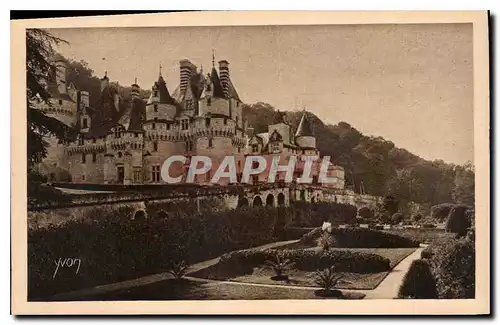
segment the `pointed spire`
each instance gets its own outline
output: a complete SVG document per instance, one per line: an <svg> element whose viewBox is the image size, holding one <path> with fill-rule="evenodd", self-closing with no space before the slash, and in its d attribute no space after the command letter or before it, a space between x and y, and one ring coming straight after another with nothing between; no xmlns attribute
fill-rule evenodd
<svg viewBox="0 0 500 325"><path fill-rule="evenodd" d="M135 77L134 85L135 84L137 84L137 77Z"/></svg>
<svg viewBox="0 0 500 325"><path fill-rule="evenodd" d="M162 76L162 70L161 72L162 68L161 62L160 61L159 68L159 76Z"/></svg>
<svg viewBox="0 0 500 325"><path fill-rule="evenodd" d="M203 76L203 64L201 64L200 67L200 75Z"/></svg>
<svg viewBox="0 0 500 325"><path fill-rule="evenodd" d="M309 121L307 117L307 113L304 106L303 114L296 132L295 137L306 136L313 136L312 129Z"/></svg>
<svg viewBox="0 0 500 325"><path fill-rule="evenodd" d="M107 74L107 70L106 69L104 76L101 80L108 80L109 79Z"/></svg>
<svg viewBox="0 0 500 325"><path fill-rule="evenodd" d="M213 48L212 53L212 67L215 68L215 51Z"/></svg>

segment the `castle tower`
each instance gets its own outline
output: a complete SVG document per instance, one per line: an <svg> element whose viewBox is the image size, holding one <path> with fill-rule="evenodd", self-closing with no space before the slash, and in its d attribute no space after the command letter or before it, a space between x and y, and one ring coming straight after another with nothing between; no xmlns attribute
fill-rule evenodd
<svg viewBox="0 0 500 325"><path fill-rule="evenodd" d="M105 71L105 75L101 79L101 93L109 84L109 79L107 75L107 71Z"/></svg>
<svg viewBox="0 0 500 325"><path fill-rule="evenodd" d="M66 70L67 68L65 59L60 55L57 55L55 58L54 63L56 71L56 73L55 73L57 89L60 94L67 94L66 74Z"/></svg>
<svg viewBox="0 0 500 325"><path fill-rule="evenodd" d="M312 154L316 153L316 140L313 134L311 125L308 119L305 111L304 111L295 135L295 140L297 145L307 154Z"/></svg>

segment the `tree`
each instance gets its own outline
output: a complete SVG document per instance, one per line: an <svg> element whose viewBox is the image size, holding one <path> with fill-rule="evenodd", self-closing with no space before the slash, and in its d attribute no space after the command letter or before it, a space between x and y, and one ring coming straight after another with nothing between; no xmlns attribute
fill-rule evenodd
<svg viewBox="0 0 500 325"><path fill-rule="evenodd" d="M54 46L65 41L55 37L43 30L37 29L28 29L26 33L27 63L26 62L27 80L27 140L28 172L33 172L34 165L46 157L48 144L44 139L46 136L54 136L60 141L64 143L68 143L73 139L75 135L74 131L63 123L56 119L47 115L42 111L34 107L39 101L48 106L52 106L50 99L51 97L45 85L55 67L51 61L55 54Z"/></svg>
<svg viewBox="0 0 500 325"><path fill-rule="evenodd" d="M469 207L462 205L455 205L451 210L448 217L446 224L446 231L455 233L461 237L466 235L468 230L471 226L471 220L469 215L467 211L468 211Z"/></svg>
<svg viewBox="0 0 500 325"><path fill-rule="evenodd" d="M473 206L475 201L475 196L474 192L475 188L475 177L474 166L469 162L462 166L457 166L455 172L455 177L453 191L453 200L458 203Z"/></svg>
<svg viewBox="0 0 500 325"><path fill-rule="evenodd" d="M392 215L391 220L392 224L394 224L395 225L400 223L403 219L403 215L401 213L397 212Z"/></svg>

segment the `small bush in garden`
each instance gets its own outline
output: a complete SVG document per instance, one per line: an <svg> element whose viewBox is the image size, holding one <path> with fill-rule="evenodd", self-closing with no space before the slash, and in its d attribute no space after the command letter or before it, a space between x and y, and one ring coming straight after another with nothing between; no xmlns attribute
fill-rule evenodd
<svg viewBox="0 0 500 325"><path fill-rule="evenodd" d="M392 224L396 225L397 224L401 223L403 219L403 215L401 213L397 212L392 215L391 220Z"/></svg>
<svg viewBox="0 0 500 325"><path fill-rule="evenodd" d="M314 282L323 289L321 291L317 291L316 294L321 296L338 297L342 297L342 292L339 290L332 290L337 284L342 283L350 283L343 280L343 275L336 272L336 270L334 266L321 270L317 270L314 274Z"/></svg>
<svg viewBox="0 0 500 325"><path fill-rule="evenodd" d="M414 260L411 265L403 280L398 293L398 298L409 299L436 299L437 297L436 282L429 266L429 263L424 260Z"/></svg>
<svg viewBox="0 0 500 325"><path fill-rule="evenodd" d="M471 226L471 221L467 213L468 207L463 205L457 205L451 209L445 226L447 231L455 233L459 236L465 236L468 230Z"/></svg>
<svg viewBox="0 0 500 325"><path fill-rule="evenodd" d="M293 268L294 264L290 259L286 259L277 254L271 259L267 260L265 264L266 266L267 267L275 272L276 276L271 278L273 279L278 280L284 280L288 279L288 275L284 273L286 273L290 271Z"/></svg>
<svg viewBox="0 0 500 325"><path fill-rule="evenodd" d="M172 263L168 272L169 273L177 280L181 279L187 272L189 266L188 266L184 260L176 262L174 262Z"/></svg>
<svg viewBox="0 0 500 325"><path fill-rule="evenodd" d="M466 238L469 241L474 242L475 240L475 230L474 228L470 228L467 233Z"/></svg>
<svg viewBox="0 0 500 325"><path fill-rule="evenodd" d="M448 216L451 210L455 205L456 204L450 203L443 203L431 207L431 217L440 221L441 221L445 220Z"/></svg>
<svg viewBox="0 0 500 325"><path fill-rule="evenodd" d="M367 207L361 207L358 211L358 215L363 218L366 219L373 219L374 215L374 211Z"/></svg>

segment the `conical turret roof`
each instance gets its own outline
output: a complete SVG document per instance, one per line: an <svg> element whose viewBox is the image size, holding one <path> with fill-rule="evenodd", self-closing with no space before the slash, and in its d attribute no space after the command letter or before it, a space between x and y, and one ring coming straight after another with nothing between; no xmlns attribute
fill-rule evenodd
<svg viewBox="0 0 500 325"><path fill-rule="evenodd" d="M295 137L306 136L313 136L312 128L305 112L304 113L301 119L296 132Z"/></svg>
<svg viewBox="0 0 500 325"><path fill-rule="evenodd" d="M161 74L160 73L158 80L155 84L158 90L159 96L159 103L164 103L174 105L176 104L174 100L171 96L167 88L166 82L165 81Z"/></svg>
<svg viewBox="0 0 500 325"><path fill-rule="evenodd" d="M220 79L216 70L214 66L212 69L211 76L211 80L213 84L213 97L221 98L225 98L225 95L221 84Z"/></svg>

